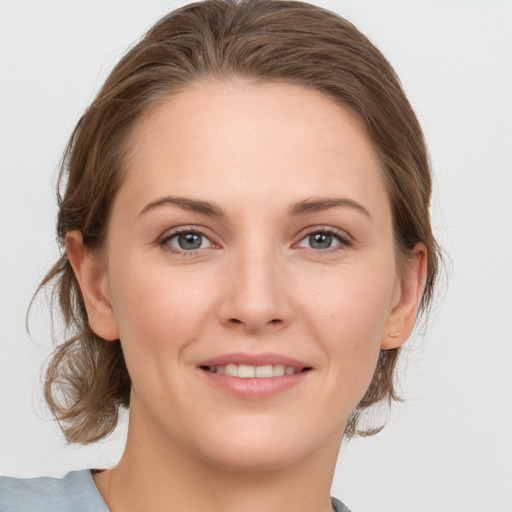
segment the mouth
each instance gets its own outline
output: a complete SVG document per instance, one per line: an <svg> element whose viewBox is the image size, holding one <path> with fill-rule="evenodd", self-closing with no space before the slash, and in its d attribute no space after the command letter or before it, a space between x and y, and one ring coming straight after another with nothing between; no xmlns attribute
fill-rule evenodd
<svg viewBox="0 0 512 512"><path fill-rule="evenodd" d="M278 395L299 385L303 382L310 381L308 377L314 373L314 367L307 362L298 360L283 354L271 353L229 353L200 362L196 369L215 387L242 400L264 400Z"/></svg>
<svg viewBox="0 0 512 512"><path fill-rule="evenodd" d="M199 368L210 373L224 374L228 376L241 378L244 379L251 378L266 379L292 375L305 372L312 370L312 368L307 366L303 367L289 366L282 364L270 364L257 366L238 363L227 363L229 364L213 365L203 365Z"/></svg>

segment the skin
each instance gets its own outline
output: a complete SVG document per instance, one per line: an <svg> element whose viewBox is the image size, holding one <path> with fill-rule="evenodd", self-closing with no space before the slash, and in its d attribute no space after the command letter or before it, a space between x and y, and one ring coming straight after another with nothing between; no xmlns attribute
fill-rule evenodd
<svg viewBox="0 0 512 512"><path fill-rule="evenodd" d="M369 386L380 350L400 346L412 331L425 277L426 253L423 244L417 244L400 279L395 258L390 204L382 178L381 164L359 118L318 92L292 84L200 83L175 95L140 122L134 132L126 179L114 201L106 244L101 253L93 254L84 248L79 232L67 234L66 248L83 293L92 329L107 341L120 338L133 384L127 447L118 467L95 475L95 482L111 510L167 510L170 502L175 510L262 510L330 511L329 492L338 451L349 415ZM271 352L297 358L312 368L299 384L268 398L244 400L214 386L197 365L206 359L233 352L256 354ZM155 203L167 197L209 202L224 212L222 216L189 209L190 203ZM194 252L180 248L176 228L203 234L201 247ZM310 234L327 235L325 245L312 247ZM317 204L290 215L307 201ZM324 200L343 198L337 206ZM399 338L388 335L399 330Z"/></svg>

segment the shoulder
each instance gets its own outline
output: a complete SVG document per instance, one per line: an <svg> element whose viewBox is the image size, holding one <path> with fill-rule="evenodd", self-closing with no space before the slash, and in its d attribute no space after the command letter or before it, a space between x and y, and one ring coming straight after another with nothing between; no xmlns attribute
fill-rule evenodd
<svg viewBox="0 0 512 512"><path fill-rule="evenodd" d="M350 510L339 500L333 497L331 497L331 501L333 509L336 512L350 512Z"/></svg>
<svg viewBox="0 0 512 512"><path fill-rule="evenodd" d="M43 477L35 478L28 478L0 477L0 512L23 512L27 511L34 512L109 512L93 481L89 470L70 472L62 478Z"/></svg>
<svg viewBox="0 0 512 512"><path fill-rule="evenodd" d="M0 477L0 512L109 512L93 481L89 470L69 472L62 478L45 477L31 478ZM351 512L341 501L335 498L331 498L332 505L335 512Z"/></svg>

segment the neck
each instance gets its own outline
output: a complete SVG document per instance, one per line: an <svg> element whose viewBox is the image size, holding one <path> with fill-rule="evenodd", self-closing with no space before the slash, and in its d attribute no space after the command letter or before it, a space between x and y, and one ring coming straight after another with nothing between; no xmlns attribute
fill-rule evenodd
<svg viewBox="0 0 512 512"><path fill-rule="evenodd" d="M182 512L201 510L231 512L242 510L246 512L281 512L288 509L297 512L326 512L331 510L330 491L340 440L335 438L328 446L322 447L303 460L296 461L283 467L248 469L224 468L199 458L178 443L169 442L168 437L137 420L131 411L129 433L126 448L119 464L114 468L95 475L94 479L97 486L111 512L129 510L133 512L145 511L160 512L174 510Z"/></svg>

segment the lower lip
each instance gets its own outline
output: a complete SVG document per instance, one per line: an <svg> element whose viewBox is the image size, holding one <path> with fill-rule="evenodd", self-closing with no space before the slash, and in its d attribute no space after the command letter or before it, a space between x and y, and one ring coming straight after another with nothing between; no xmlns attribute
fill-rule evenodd
<svg viewBox="0 0 512 512"><path fill-rule="evenodd" d="M226 374L207 371L208 370L199 369L212 384L237 397L244 399L258 400L270 398L299 384L311 373L311 370L283 376L267 378L242 378L230 376Z"/></svg>

